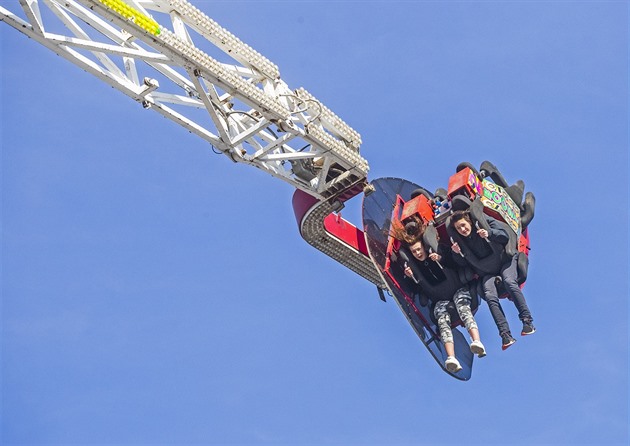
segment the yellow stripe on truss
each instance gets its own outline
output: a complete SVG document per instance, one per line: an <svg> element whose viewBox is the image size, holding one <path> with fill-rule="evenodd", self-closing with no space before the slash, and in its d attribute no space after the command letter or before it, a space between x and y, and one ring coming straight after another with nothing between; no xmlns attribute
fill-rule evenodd
<svg viewBox="0 0 630 446"><path fill-rule="evenodd" d="M121 0L97 0L101 3L125 18L135 23L139 27L148 32L156 36L160 34L160 25L153 19L127 4Z"/></svg>

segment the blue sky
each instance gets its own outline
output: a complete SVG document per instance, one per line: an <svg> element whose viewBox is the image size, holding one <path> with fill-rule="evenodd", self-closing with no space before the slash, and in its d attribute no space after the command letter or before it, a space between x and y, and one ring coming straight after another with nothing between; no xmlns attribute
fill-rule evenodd
<svg viewBox="0 0 630 446"><path fill-rule="evenodd" d="M363 135L362 155L370 162L370 179L386 176L403 177L429 188L444 187L458 162L492 160L510 180L522 178L537 197L536 217L530 226L532 248L526 294L538 331L504 352L486 306L476 314L489 356L475 362L470 382L453 380L438 368L391 298L381 303L373 285L307 245L300 237L291 206L292 188L268 175L214 154L205 142L117 92L6 25L0 24L2 187L2 438L3 444L257 444L362 445L377 444L626 445L628 438L628 2L618 1L196 2L200 9L279 66L282 77L292 88L303 86ZM360 224L359 198L350 201L342 216ZM509 322L519 328L515 307L505 305ZM16 0L2 5L17 12Z"/></svg>

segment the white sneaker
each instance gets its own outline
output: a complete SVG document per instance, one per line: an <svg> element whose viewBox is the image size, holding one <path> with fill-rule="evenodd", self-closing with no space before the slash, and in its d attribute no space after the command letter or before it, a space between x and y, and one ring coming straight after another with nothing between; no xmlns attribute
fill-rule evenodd
<svg viewBox="0 0 630 446"><path fill-rule="evenodd" d="M470 349L472 353L478 355L479 358L486 356L486 351L484 345L480 342L482 341L474 340L476 341L472 341L470 345Z"/></svg>
<svg viewBox="0 0 630 446"><path fill-rule="evenodd" d="M454 373L459 372L462 368L459 362L455 357L451 356L448 356L445 362L445 365L448 371L452 373Z"/></svg>

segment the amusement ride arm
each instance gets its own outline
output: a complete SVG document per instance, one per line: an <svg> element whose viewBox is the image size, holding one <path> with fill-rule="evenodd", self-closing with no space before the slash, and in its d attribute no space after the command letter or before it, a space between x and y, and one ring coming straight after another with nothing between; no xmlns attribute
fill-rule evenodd
<svg viewBox="0 0 630 446"><path fill-rule="evenodd" d="M365 247L364 233L335 214L343 202L362 192L367 183L368 163L359 153L361 136L303 88L293 90L281 79L277 66L251 48L185 0L19 0L22 17L0 6L0 19L9 25L142 104L145 109L154 110L202 138L233 161L254 166L290 184L297 189L293 202L302 237L310 244L381 288L385 286Z"/></svg>

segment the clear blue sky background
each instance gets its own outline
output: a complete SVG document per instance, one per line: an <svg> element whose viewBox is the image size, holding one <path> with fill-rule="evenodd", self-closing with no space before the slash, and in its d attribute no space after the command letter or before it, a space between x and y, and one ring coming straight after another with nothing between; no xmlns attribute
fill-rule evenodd
<svg viewBox="0 0 630 446"><path fill-rule="evenodd" d="M395 175L432 188L445 185L458 162L492 160L510 180L522 178L537 197L536 217L530 227L532 244L530 272L525 291L539 331L504 352L486 306L476 314L489 355L475 362L471 381L460 382L441 372L392 300L380 302L374 286L306 244L300 237L291 206L292 188L268 175L213 154L206 143L97 80L5 24L0 24L2 91L2 443L7 444L332 444L626 445L628 438L628 3L623 1L196 2L199 8L278 65L283 78L292 88L305 87L363 135L362 153L370 163L370 178ZM359 197L343 211L344 218L360 224ZM519 328L514 306L505 306L510 323ZM16 0L2 5L18 11Z"/></svg>

